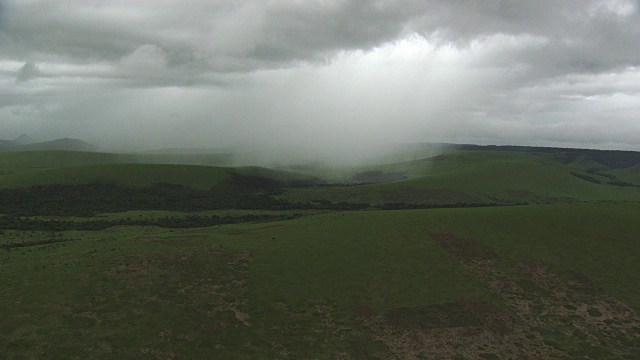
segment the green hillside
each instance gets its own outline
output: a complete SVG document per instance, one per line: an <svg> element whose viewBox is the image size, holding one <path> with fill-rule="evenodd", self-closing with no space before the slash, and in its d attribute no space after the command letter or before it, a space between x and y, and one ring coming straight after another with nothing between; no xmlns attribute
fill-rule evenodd
<svg viewBox="0 0 640 360"><path fill-rule="evenodd" d="M0 188L27 187L37 185L67 184L111 183L127 186L149 186L160 182L178 184L205 190L221 182L232 173L248 176L258 176L277 181L298 181L312 179L308 176L286 171L255 167L234 168L196 165L191 163L214 163L224 160L216 155L197 155L122 154L64 151L35 151L31 152L20 152L0 153Z"/></svg>
<svg viewBox="0 0 640 360"><path fill-rule="evenodd" d="M228 154L142 154L108 153L73 151L33 151L11 152L0 152L0 172L5 174L51 168L56 168L93 165L129 163L160 164L198 165L215 166L230 166L230 159Z"/></svg>
<svg viewBox="0 0 640 360"><path fill-rule="evenodd" d="M579 169L561 163L547 155L523 153L472 151L455 151L434 158L358 169L356 171L379 171L387 173L402 173L407 179L384 183L350 187L339 187L304 189L292 189L285 194L287 198L299 200L326 199L333 201L345 201L379 203L392 202L425 203L488 202L548 202L586 200L640 200L640 189L608 185L609 178L584 172Z"/></svg>
<svg viewBox="0 0 640 360"><path fill-rule="evenodd" d="M6 358L222 358L407 358L564 358L632 359L637 353L640 300L640 266L636 258L640 248L640 207L636 204L564 204L493 208L349 212L321 214L282 222L231 225L191 229L162 229L154 227L115 227L93 232L71 231L58 234L4 230L1 244L15 244L11 251L0 251L0 302L11 306L0 307L0 352ZM31 246L40 239L54 242Z"/></svg>
<svg viewBox="0 0 640 360"><path fill-rule="evenodd" d="M0 172L7 174L43 169L103 164L123 162L125 158L123 155L106 153L71 151L26 151L24 152L0 152Z"/></svg>
<svg viewBox="0 0 640 360"><path fill-rule="evenodd" d="M633 359L640 348L640 266L636 258L640 248L640 188L634 186L639 168L615 154L509 151L456 150L418 160L337 169L301 166L294 172L257 167L225 167L179 164L194 161L217 161L215 157L167 157L156 154L135 155L74 152L21 152L0 154L0 206L0 303L10 305L0 308L0 353L5 358L116 358L129 359L212 358L378 359L435 358ZM408 210L411 206L454 206L459 208ZM337 180L341 183L320 183L309 174ZM160 182L184 186L154 186ZM497 206L525 202L530 205Z"/></svg>
<svg viewBox="0 0 640 360"><path fill-rule="evenodd" d="M614 176L621 181L629 183L640 186L640 164L632 167L621 169L617 169L606 172Z"/></svg>
<svg viewBox="0 0 640 360"><path fill-rule="evenodd" d="M37 185L70 184L113 183L125 186L147 187L157 183L163 182L184 185L200 189L207 189L222 182L228 175L230 170L223 168L183 165L130 164L109 164L101 165L70 167L43 170L36 172L27 172L4 176L0 177L0 187L8 188L33 186Z"/></svg>

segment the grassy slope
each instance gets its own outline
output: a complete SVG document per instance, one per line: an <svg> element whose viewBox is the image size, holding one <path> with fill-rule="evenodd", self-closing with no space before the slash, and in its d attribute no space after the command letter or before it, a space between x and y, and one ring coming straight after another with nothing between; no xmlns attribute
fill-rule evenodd
<svg viewBox="0 0 640 360"><path fill-rule="evenodd" d="M27 172L45 169L110 164L171 164L217 166L229 166L228 155L224 154L126 154L71 151L56 151L33 151L11 152L0 152L0 174L10 174Z"/></svg>
<svg viewBox="0 0 640 360"><path fill-rule="evenodd" d="M594 161L589 159L584 156L579 156L577 159L570 163L568 165L576 169L584 171L589 170L606 170L607 168L606 166Z"/></svg>
<svg viewBox="0 0 640 360"><path fill-rule="evenodd" d="M280 181L307 180L308 176L295 173L258 167L228 168L208 166L190 165L162 164L163 161L186 162L212 160L208 157L200 158L199 156L182 158L178 156L120 154L62 151L42 151L33 152L0 153L0 188L23 187L37 185L60 184L82 184L96 182L114 182L122 185L137 186L148 186L160 182L180 184L202 189L207 189L221 182L232 172L249 176L261 176Z"/></svg>
<svg viewBox="0 0 640 360"><path fill-rule="evenodd" d="M80 241L0 252L0 303L12 305L0 307L0 352L9 358L33 357L128 358L257 358L278 358L286 351L295 358L329 358L339 352L370 358L373 353L387 359L389 355L370 336L350 308L367 304L378 314L401 308L448 302L464 297L481 298L502 306L483 283L466 271L459 261L448 253L428 234L450 232L462 237L472 237L494 248L507 272L516 263L524 261L545 264L561 275L576 270L595 282L603 291L640 309L640 264L636 261L640 246L640 206L619 204L568 204L499 208L333 213L269 224L247 224L200 229L166 230L151 228L114 228L94 233L69 232L63 235Z"/></svg>
<svg viewBox="0 0 640 360"><path fill-rule="evenodd" d="M110 164L106 165L83 166L43 170L36 172L27 172L4 176L0 178L0 187L8 188L19 187L25 187L37 185L62 184L115 183L120 185L144 187L163 182L185 185L200 189L207 189L222 182L229 174L228 169L222 168L186 165L129 164Z"/></svg>
<svg viewBox="0 0 640 360"><path fill-rule="evenodd" d="M409 179L388 183L367 185L359 187L336 188L295 189L288 192L286 196L293 199L306 200L324 198L336 201L350 201L379 203L399 201L411 202L442 203L450 196L450 202L491 201L516 201L520 200L545 202L554 198L573 198L579 200L617 200L640 199L640 191L636 189L626 189L603 184L595 184L578 178L571 174L578 170L561 164L547 156L521 153L466 151L461 151L447 154L445 160L437 161L425 160L379 166L370 168L387 172L405 171ZM434 190L449 189L459 194L445 194L441 199ZM458 193L465 193L467 197Z"/></svg>
<svg viewBox="0 0 640 360"><path fill-rule="evenodd" d="M285 196L295 201L306 201L321 198L337 201L381 203L389 202L428 203L479 202L488 201L518 201L541 202L555 201L559 198L571 198L579 200L593 200L608 199L617 200L640 199L640 189L615 187L604 184L594 184L576 177L570 174L592 165L578 162L564 166L549 156L521 153L471 151L456 151L445 155L445 160L428 159L341 170L344 179L349 179L354 173L376 170L387 172L403 172L409 179L389 183L343 188L292 189ZM57 151L38 152L0 153L0 187L9 187L55 183L77 183L102 180L142 186L158 182L153 177L166 182L174 182L206 189L221 180L222 170L206 169L200 166L173 167L160 165L125 165L121 163L180 161L188 162L195 159L166 159L158 155L136 155ZM299 180L308 179L308 175L256 167L244 167L233 170L240 175L262 176L277 180ZM634 182L637 178L637 168L617 170L618 177L624 181Z"/></svg>
<svg viewBox="0 0 640 360"><path fill-rule="evenodd" d="M118 154L68 151L27 151L23 152L0 152L0 170L5 174L24 172L42 169L104 164L113 163L125 162L126 156Z"/></svg>
<svg viewBox="0 0 640 360"><path fill-rule="evenodd" d="M612 174L622 181L637 185L640 185L640 164L632 167L628 168L612 170L608 171L608 173Z"/></svg>

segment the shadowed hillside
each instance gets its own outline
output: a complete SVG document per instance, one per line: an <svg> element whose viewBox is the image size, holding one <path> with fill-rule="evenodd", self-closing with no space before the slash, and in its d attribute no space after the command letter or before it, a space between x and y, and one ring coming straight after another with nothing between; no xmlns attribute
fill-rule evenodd
<svg viewBox="0 0 640 360"><path fill-rule="evenodd" d="M27 134L23 134L14 140L0 140L0 151L22 151L45 150L47 151L54 150L83 151L98 151L98 147L79 139L65 138L42 142L34 142Z"/></svg>

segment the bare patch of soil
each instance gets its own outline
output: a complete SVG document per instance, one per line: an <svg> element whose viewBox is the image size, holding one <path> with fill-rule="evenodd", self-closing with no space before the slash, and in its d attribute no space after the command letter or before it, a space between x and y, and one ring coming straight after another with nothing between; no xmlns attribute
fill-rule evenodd
<svg viewBox="0 0 640 360"><path fill-rule="evenodd" d="M107 271L107 275L111 276L124 277L129 287L137 287L143 285L146 281L149 271L150 263L144 258L133 256L123 256L120 265L111 268Z"/></svg>
<svg viewBox="0 0 640 360"><path fill-rule="evenodd" d="M361 317L367 318L371 317L375 315L375 313L372 309L365 305L361 305L350 308L352 309L350 310L355 314Z"/></svg>
<svg viewBox="0 0 640 360"><path fill-rule="evenodd" d="M478 299L468 298L463 298L455 302L422 306L413 308L401 308L395 309L385 314L389 322L401 327L419 329L446 328L479 326L493 322L493 318L498 318L502 316L501 312L493 305Z"/></svg>
<svg viewBox="0 0 640 360"><path fill-rule="evenodd" d="M475 239L465 238L457 238L454 234L448 233L441 234L430 234L431 237L439 242L441 246L453 255L463 261L467 260L494 259L498 257L494 250L490 247L483 244L479 241Z"/></svg>
<svg viewBox="0 0 640 360"><path fill-rule="evenodd" d="M203 315L203 320L208 319L201 327L206 330L223 329L227 321L218 321L212 320L218 316L225 313L230 314L240 324L244 326L250 326L250 316L241 309L245 303L244 293L248 264L252 259L249 252L216 251L197 254L188 253L184 254L158 254L152 257L134 256L123 256L120 265L113 267L106 272L108 276L121 278L128 287L145 287L154 295L148 299L156 300L182 298L185 306ZM217 263L221 267L216 271L210 274L203 265L207 263Z"/></svg>
<svg viewBox="0 0 640 360"><path fill-rule="evenodd" d="M455 302L410 308L392 309L388 313L361 318L374 334L374 338L383 342L397 359L564 359L574 358L597 359L631 359L640 352L640 316L626 305L602 293L595 284L582 274L573 272L568 278L559 276L542 264L522 263L517 265L517 274L506 273L495 264L496 255L492 249L476 240L459 238L450 233L430 235L445 249L461 261L468 271L488 284L493 293L499 297L506 311L479 299L461 299Z"/></svg>

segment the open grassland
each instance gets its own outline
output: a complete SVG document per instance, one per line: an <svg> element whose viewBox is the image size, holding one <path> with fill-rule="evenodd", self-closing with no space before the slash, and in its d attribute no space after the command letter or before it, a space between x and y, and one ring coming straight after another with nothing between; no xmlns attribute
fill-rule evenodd
<svg viewBox="0 0 640 360"><path fill-rule="evenodd" d="M202 165L211 166L229 166L230 164L227 154L141 154L109 153L74 151L52 150L50 151L31 151L9 152L0 152L0 171L6 174L45 169L83 166L109 164L131 163L160 164Z"/></svg>
<svg viewBox="0 0 640 360"><path fill-rule="evenodd" d="M249 177L261 177L269 180L286 182L311 180L309 176L286 171L255 167L232 168L196 165L136 163L121 163L133 157L126 155L61 151L54 152L0 153L0 188L13 188L46 185L69 185L103 183L111 183L123 186L148 187L160 183L167 183L181 185L201 190L207 190L219 184L234 175Z"/></svg>
<svg viewBox="0 0 640 360"><path fill-rule="evenodd" d="M499 151L453 151L419 160L334 170L342 175L338 176L322 168L297 172L255 167L232 168L194 165L181 165L177 158L173 164L140 164L144 156L158 156L158 162L162 155L136 155L59 151L36 152L0 153L0 188L10 188L57 184L113 183L123 186L147 187L159 182L176 184L206 190L229 179L254 178L249 181L238 181L227 191L235 191L249 183L251 187L277 186L297 183L296 187L286 189L279 198L294 202L306 202L320 200L378 205L388 203L422 204L519 203L548 203L603 200L640 200L640 185L637 166L613 170L582 156L569 163L561 162L555 155L536 153L523 153ZM343 184L372 183L353 186L298 186L304 183L308 185L316 181L314 177L331 181L339 178ZM256 182L255 179L265 179L271 182Z"/></svg>
<svg viewBox="0 0 640 360"><path fill-rule="evenodd" d="M117 154L73 151L27 151L23 152L0 152L0 169L5 175L42 169L106 164L113 163L119 163L124 161L122 155Z"/></svg>
<svg viewBox="0 0 640 360"><path fill-rule="evenodd" d="M493 151L452 151L420 160L336 170L308 167L297 173L257 167L234 168L207 166L216 158L167 158L148 153L147 164L131 155L72 152L29 152L0 154L0 185L5 215L0 218L0 356L9 359L38 358L124 358L147 359L203 358L380 359L444 359L549 358L634 359L640 351L640 263L636 260L640 249L640 195L635 168L607 152L578 154ZM467 206L526 203L537 205L446 209L378 211L387 208L407 209L412 204ZM312 176L343 180L344 184L318 184ZM339 209L369 209L350 213Z"/></svg>
<svg viewBox="0 0 640 360"><path fill-rule="evenodd" d="M99 231L33 232L3 230L0 244L21 242L24 246L0 251L0 354L7 359L36 358L130 358L141 359L212 358L253 359L257 358L326 359L452 358L465 359L516 358L554 358L633 359L640 351L640 263L636 260L640 249L640 206L636 203L593 203L462 209L338 212L318 214L285 221L188 229L118 226ZM28 246L47 239L56 240L44 245Z"/></svg>
<svg viewBox="0 0 640 360"><path fill-rule="evenodd" d="M36 173L29 172L12 175L7 175L0 177L0 186L7 188L24 187L43 185L61 184L70 185L80 184L111 183L124 186L147 187L162 182L184 185L198 189L205 190L222 182L229 174L228 170L224 168L186 165L131 164L130 164L110 164L102 165L71 167L43 170Z"/></svg>
<svg viewBox="0 0 640 360"><path fill-rule="evenodd" d="M613 175L622 181L630 183L636 185L640 186L640 164L632 167L627 168L608 171L608 173Z"/></svg>
<svg viewBox="0 0 640 360"><path fill-rule="evenodd" d="M587 173L577 168L565 165L548 155L520 153L471 151L457 151L422 160L371 167L367 171L377 170L386 173L398 173L406 175L406 179L396 181L352 187L331 187L290 189L282 196L295 201L310 201L316 199L372 203L377 204L399 202L423 204L496 202L501 203L516 203L520 202L539 203L603 200L640 200L640 188L615 186L607 183L608 177ZM632 174L633 168L626 171Z"/></svg>

